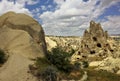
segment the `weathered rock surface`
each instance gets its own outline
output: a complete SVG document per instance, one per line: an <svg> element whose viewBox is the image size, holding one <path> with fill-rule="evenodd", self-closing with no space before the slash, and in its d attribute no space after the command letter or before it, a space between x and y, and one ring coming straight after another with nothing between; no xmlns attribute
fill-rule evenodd
<svg viewBox="0 0 120 81"><path fill-rule="evenodd" d="M67 37L61 36L46 36L45 39L46 37L46 41L48 50L50 50L55 47L58 46L63 48L63 50L68 51L70 51L72 49L77 50L79 47L81 42L79 41L81 41L81 37L74 37L70 36L72 37L68 36L69 37L65 36Z"/></svg>
<svg viewBox="0 0 120 81"><path fill-rule="evenodd" d="M81 41L81 45L78 51L73 55L72 59L73 61L80 60L86 60L84 59L91 61L101 60L109 56L119 57L118 56L120 55L116 52L118 52L118 48L117 50L118 47L113 39L108 36L108 32L103 30L100 24L98 23L96 23L93 21L90 22L90 27L87 29L86 29L84 33Z"/></svg>
<svg viewBox="0 0 120 81"><path fill-rule="evenodd" d="M89 67L93 67L97 70L101 70L100 69L109 71L110 72L120 74L120 47L119 37L109 37L107 31L103 31L103 30L100 24L98 22L98 24L93 21L92 22L91 20L89 29L85 30L83 37L81 41L81 45L78 51L76 51L75 55L74 53L72 57L71 56L71 60L73 63L77 61L80 62L86 60L89 62ZM115 40L112 39L114 38Z"/></svg>
<svg viewBox="0 0 120 81"><path fill-rule="evenodd" d="M96 70L101 70L99 69L105 70L110 72L119 74L120 66L119 67L120 63L120 58L106 57L108 58L103 59L105 60L99 61L95 61L90 63L89 66L92 67L96 67Z"/></svg>
<svg viewBox="0 0 120 81"><path fill-rule="evenodd" d="M56 41L52 40L51 38L46 36L45 38L47 46L47 48L50 52L51 49L56 47L57 45Z"/></svg>
<svg viewBox="0 0 120 81"><path fill-rule="evenodd" d="M46 49L46 45L45 41L44 32L42 28L37 21L36 21L32 18L24 14L11 12L9 12L1 16L0 17L0 49L4 50L9 56L7 62L1 67L0 68L0 81L36 81L36 78L32 76L32 75L28 73L29 67L28 67L29 65L34 63L31 59L35 59L37 57L44 57L45 55Z"/></svg>
<svg viewBox="0 0 120 81"><path fill-rule="evenodd" d="M103 30L100 24L98 23L97 25L93 20L92 22L91 20L89 29L85 30L82 41L81 45L82 43L81 48L81 52L86 53L91 53L91 51L97 52L96 51L95 49L98 48L104 48L106 45L107 43L109 45L107 41L108 37L107 33L103 31ZM85 50L86 48L86 52Z"/></svg>

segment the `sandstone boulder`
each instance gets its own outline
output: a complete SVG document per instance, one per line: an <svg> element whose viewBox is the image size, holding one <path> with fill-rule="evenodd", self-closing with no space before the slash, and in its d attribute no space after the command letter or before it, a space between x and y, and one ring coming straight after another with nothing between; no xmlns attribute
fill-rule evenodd
<svg viewBox="0 0 120 81"><path fill-rule="evenodd" d="M57 45L57 43L51 39L51 38L46 36L45 38L47 46L47 48L50 52L51 50L51 49L56 47Z"/></svg>

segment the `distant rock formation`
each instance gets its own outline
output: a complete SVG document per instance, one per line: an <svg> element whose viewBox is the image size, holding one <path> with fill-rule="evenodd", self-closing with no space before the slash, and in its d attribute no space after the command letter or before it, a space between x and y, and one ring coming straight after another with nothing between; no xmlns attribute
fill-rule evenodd
<svg viewBox="0 0 120 81"><path fill-rule="evenodd" d="M69 52L70 52L72 48L72 50L77 50L79 48L81 41L80 43L81 39L82 38L75 36L65 36L67 37L63 36L47 36L45 37L46 41L48 50L52 50L51 49L56 47L57 46L61 47L64 51Z"/></svg>
<svg viewBox="0 0 120 81"><path fill-rule="evenodd" d="M91 20L89 29L85 30L82 41L81 40L82 44L81 42L82 45L81 46L82 52L85 52L86 49L86 53L90 53L91 51L95 51L96 48L102 48L106 47L107 44L108 46L107 38L108 40L108 36L106 32L104 32L100 24L98 22L98 24L93 21L92 22Z"/></svg>
<svg viewBox="0 0 120 81"><path fill-rule="evenodd" d="M36 81L36 78L34 77L29 73L28 74L29 67L28 69L29 64L33 64L34 62L31 60L29 59L35 59L37 57L44 57L45 55L46 50L46 46L44 32L40 24L31 17L28 16L24 14L11 12L9 12L1 16L0 17L0 49L4 50L9 56L9 57L6 63L1 67L0 68L0 81Z"/></svg>
<svg viewBox="0 0 120 81"><path fill-rule="evenodd" d="M78 51L73 55L72 59L77 60L83 59L87 59L91 61L94 60L100 60L104 58L105 58L110 55L114 55L114 54L117 50L114 40L110 39L110 38L107 31L104 31L101 26L100 23L96 23L93 21L90 22L90 27L87 29L85 31L83 35L83 37L81 41L81 45Z"/></svg>

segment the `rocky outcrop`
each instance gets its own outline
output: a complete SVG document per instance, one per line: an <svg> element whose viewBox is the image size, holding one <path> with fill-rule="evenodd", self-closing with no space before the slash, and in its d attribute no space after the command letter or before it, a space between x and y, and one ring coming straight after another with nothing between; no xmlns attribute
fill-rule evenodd
<svg viewBox="0 0 120 81"><path fill-rule="evenodd" d="M7 62L1 67L0 68L0 81L36 81L36 78L29 73L28 74L29 66L29 65L34 63L35 62L29 59L35 59L37 57L44 57L45 55L46 50L46 46L44 32L41 26L39 23L29 16L19 13L9 12L1 16L0 17L0 49L4 50L9 57L8 58Z"/></svg>
<svg viewBox="0 0 120 81"><path fill-rule="evenodd" d="M57 45L56 41L52 40L51 38L46 36L45 38L47 46L47 50L51 51L51 49L56 47Z"/></svg>
<svg viewBox="0 0 120 81"><path fill-rule="evenodd" d="M13 12L9 12L1 16L0 17L0 28L4 30L2 31L7 30L9 31L9 29L13 30L17 30L15 31L19 30L27 32L33 39L36 43L38 43L40 47L43 51L43 55L44 53L46 48L44 32L40 24L32 18L24 14L18 13L20 14L17 14ZM6 28L8 29L5 29Z"/></svg>
<svg viewBox="0 0 120 81"><path fill-rule="evenodd" d="M84 50L86 49L86 53L91 53L92 51L96 52L96 50L94 49L99 48L103 48L109 43L107 41L108 37L107 33L103 31L103 30L100 24L98 22L98 24L93 21L92 22L91 20L89 29L85 30L82 41L81 45L82 43L81 48L84 53L85 51Z"/></svg>
<svg viewBox="0 0 120 81"><path fill-rule="evenodd" d="M73 63L77 61L78 62L85 61L87 60L89 64L89 67L94 67L95 70L105 70L113 73L120 74L120 49L118 37L116 38L116 37L114 38L115 37L109 37L108 32L103 30L100 24L98 22L98 24L93 21L92 22L91 20L89 29L85 30L84 35L83 33L83 37L81 41L81 45L79 49L79 51L78 49L74 55L73 53L73 56L71 58L72 63ZM116 41L112 39L117 39Z"/></svg>
<svg viewBox="0 0 120 81"><path fill-rule="evenodd" d="M107 57L107 58L101 61L95 61L90 63L89 66L92 67L97 67L94 69L99 70L105 70L110 72L119 74L120 68L119 64L120 66L120 58Z"/></svg>
<svg viewBox="0 0 120 81"><path fill-rule="evenodd" d="M93 21L90 22L90 27L87 29L85 31L82 38L80 47L78 51L73 55L72 60L76 61L77 60L85 60L85 59L90 61L101 60L109 56L114 56L118 55L117 53L118 49L117 51L117 46L114 40L109 37L108 32L103 30L100 24L101 23L96 23Z"/></svg>

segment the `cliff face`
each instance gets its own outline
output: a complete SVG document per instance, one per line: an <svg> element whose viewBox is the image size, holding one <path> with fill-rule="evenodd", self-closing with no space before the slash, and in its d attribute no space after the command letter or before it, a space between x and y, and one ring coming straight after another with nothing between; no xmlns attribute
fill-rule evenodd
<svg viewBox="0 0 120 81"><path fill-rule="evenodd" d="M0 17L0 49L4 50L5 52L9 56L7 62L1 67L0 68L0 81L36 81L36 78L32 76L32 75L28 73L29 67L28 67L29 65L35 63L29 59L35 59L37 57L44 57L45 55L46 50L46 46L44 32L40 24L32 18L24 14L11 12L9 12L1 16Z"/></svg>
<svg viewBox="0 0 120 81"><path fill-rule="evenodd" d="M107 41L108 37L107 33L103 31L103 30L100 24L98 22L98 24L93 21L92 22L91 20L89 29L85 30L82 41L81 42L82 45L81 46L82 51L85 52L86 49L86 53L90 53L90 51L94 50L94 52L96 48L103 48L104 50L104 46L105 48L108 44L109 45ZM107 49L106 47L105 49Z"/></svg>
<svg viewBox="0 0 120 81"><path fill-rule="evenodd" d="M77 61L75 60L80 60L82 59L92 61L93 59L93 61L97 60L101 60L109 56L114 56L114 57L118 55L117 50L118 52L117 46L114 40L109 37L107 31L104 31L99 23L96 23L93 21L90 22L90 27L84 31L83 37L82 38L80 47L78 51L73 55L72 60Z"/></svg>
<svg viewBox="0 0 120 81"><path fill-rule="evenodd" d="M42 25L38 25L40 24L32 18L24 14L19 14L21 13L17 14L13 12L9 12L1 16L0 17L0 23L1 33L3 29L4 30L8 30L8 32L10 28L11 32L13 29L13 31L17 31L18 30L23 31L29 34L30 38L31 36L32 38L35 42L35 43L39 44L40 48L44 51L40 51L44 53L46 50L43 50L46 49L45 39L44 32L41 26ZM44 49L42 49L43 47Z"/></svg>

